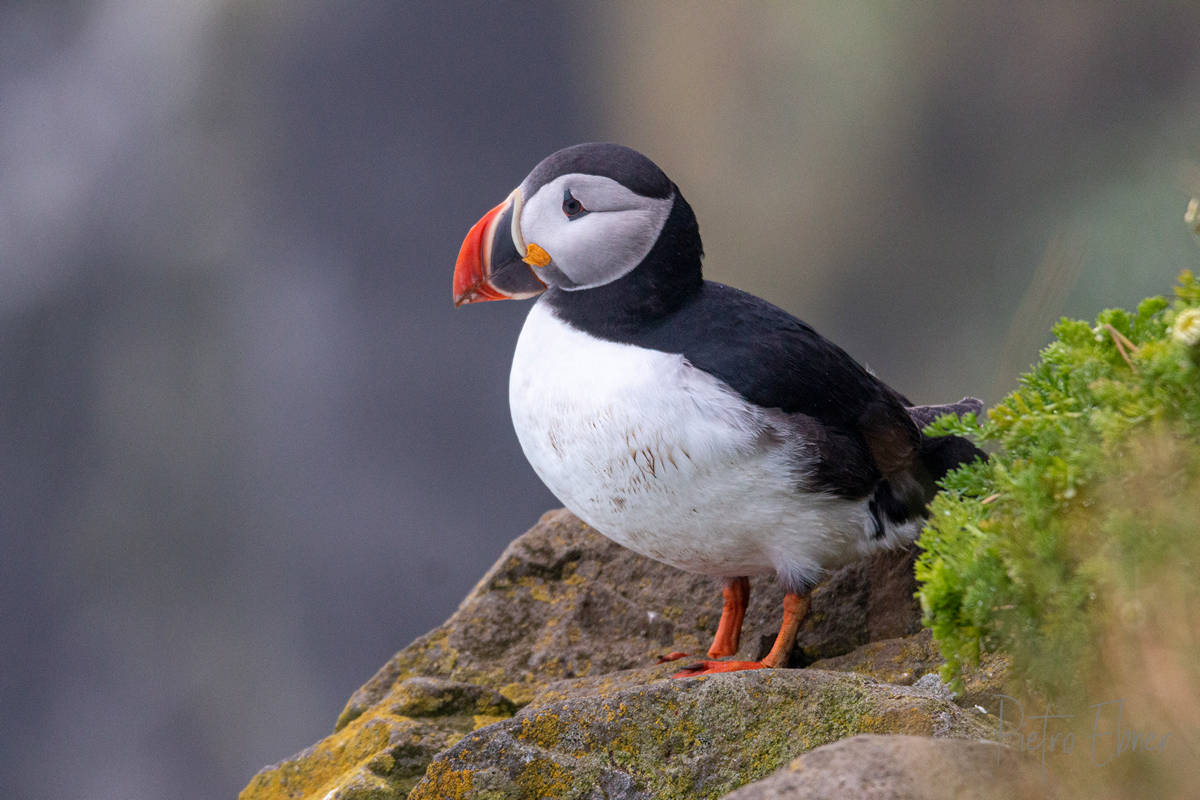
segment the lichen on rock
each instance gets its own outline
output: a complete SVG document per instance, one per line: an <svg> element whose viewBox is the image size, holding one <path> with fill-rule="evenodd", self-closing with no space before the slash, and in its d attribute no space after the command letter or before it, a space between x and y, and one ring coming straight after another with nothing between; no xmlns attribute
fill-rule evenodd
<svg viewBox="0 0 1200 800"><path fill-rule="evenodd" d="M985 734L974 713L901 684L930 670L928 639L912 639L920 624L910 550L881 553L836 572L814 592L812 609L789 662L838 669L772 670L668 681L678 664L654 665L658 653L682 651L703 655L720 614L720 582L650 561L609 541L564 510L548 512L531 530L517 537L446 622L399 652L352 696L330 736L294 757L261 771L242 792L242 800L279 798L441 798L587 797L596 789L609 798L714 797L774 771L805 750L865 731L978 737ZM755 578L738 658L761 658L777 630L783 593L772 578Z"/></svg>
<svg viewBox="0 0 1200 800"><path fill-rule="evenodd" d="M787 669L731 673L679 680L660 679L647 682L644 671L634 671L606 688L598 682L579 681L580 692L564 700L529 706L512 719L471 734L434 759L435 766L410 795L413 800L444 798L451 789L441 776L471 774L473 786L512 798L537 796L588 798L596 785L605 785L608 798L716 798L747 782L768 775L801 753L863 731L980 738L988 733L976 716L950 703L908 688L883 684L856 675L811 669ZM531 763L553 764L555 780L544 795L528 795L521 789Z"/></svg>

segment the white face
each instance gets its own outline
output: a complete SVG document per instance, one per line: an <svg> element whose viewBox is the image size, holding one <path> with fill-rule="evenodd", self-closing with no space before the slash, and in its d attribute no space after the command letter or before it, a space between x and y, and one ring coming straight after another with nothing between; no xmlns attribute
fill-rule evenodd
<svg viewBox="0 0 1200 800"><path fill-rule="evenodd" d="M614 281L632 271L651 250L669 215L675 197L653 198L638 195L614 180L594 175L573 173L560 176L540 187L533 196L525 196L520 213L520 233L526 245L536 244L550 255L552 264L577 285L567 290L587 289ZM567 191L588 212L572 218L563 210Z"/></svg>

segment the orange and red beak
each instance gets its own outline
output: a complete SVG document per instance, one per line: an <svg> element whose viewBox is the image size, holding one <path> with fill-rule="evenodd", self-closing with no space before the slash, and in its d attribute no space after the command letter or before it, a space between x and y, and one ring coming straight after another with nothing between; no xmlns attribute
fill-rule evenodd
<svg viewBox="0 0 1200 800"><path fill-rule="evenodd" d="M486 213L467 233L457 259L453 280L453 296L455 306L484 301L529 298L546 290L546 285L535 273L518 248L524 249L524 244L519 237L520 190L518 188L503 202ZM514 242L514 230L518 232Z"/></svg>

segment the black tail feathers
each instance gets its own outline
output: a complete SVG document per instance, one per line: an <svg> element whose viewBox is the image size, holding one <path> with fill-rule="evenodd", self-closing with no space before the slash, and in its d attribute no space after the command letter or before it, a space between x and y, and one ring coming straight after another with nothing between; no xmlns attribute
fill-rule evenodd
<svg viewBox="0 0 1200 800"><path fill-rule="evenodd" d="M911 417L918 427L923 429L939 417L949 413L953 413L960 418L968 413L981 414L983 409L983 404L981 400L971 397L965 397L956 403L936 405L913 406L906 409Z"/></svg>
<svg viewBox="0 0 1200 800"><path fill-rule="evenodd" d="M986 460L987 455L967 439L957 436L928 437L923 435L918 456L930 479L935 481L943 477L946 473L960 465L978 459ZM956 403L940 405L917 406L906 409L918 427L923 428L944 414L953 413L960 417L968 413L981 414L983 407L982 402L976 398L966 397Z"/></svg>
<svg viewBox="0 0 1200 800"><path fill-rule="evenodd" d="M869 505L874 521L876 538L883 538L888 523L895 525L915 518L927 516L927 506L937 492L936 481L961 464L988 458L986 454L965 438L953 435L938 437L922 436L917 455L917 462L907 474L885 479L878 484ZM907 411L920 430L946 413L954 413L960 417L968 413L981 414L983 407L982 401L969 397L952 404L908 407Z"/></svg>

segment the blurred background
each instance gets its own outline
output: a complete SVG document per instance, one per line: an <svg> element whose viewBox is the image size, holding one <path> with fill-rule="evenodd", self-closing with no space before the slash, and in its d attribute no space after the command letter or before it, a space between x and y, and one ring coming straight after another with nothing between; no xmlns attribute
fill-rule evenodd
<svg viewBox="0 0 1200 800"><path fill-rule="evenodd" d="M845 4L321 3L314 0L105 0L0 3L0 795L29 798L230 798L260 769L328 734L347 696L395 651L445 618L510 540L556 504L526 465L507 421L507 366L527 304L450 307L450 276L465 230L553 149L584 140L616 140L648 153L679 184L700 218L708 276L755 292L809 321L918 402L1000 397L1047 339L1050 322L1168 291L1177 272L1200 261L1182 218L1188 195L1200 192L1200 8L1186 4Z"/></svg>

